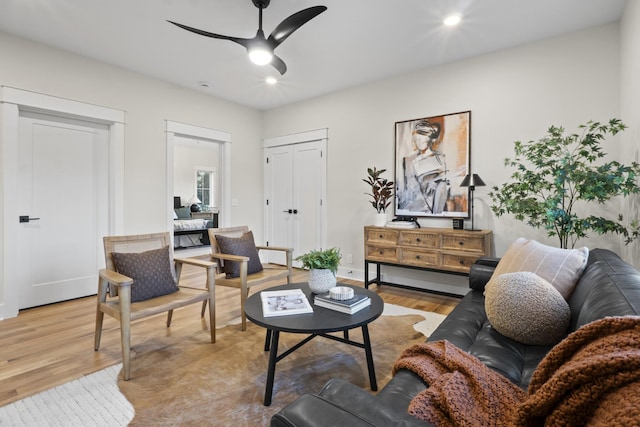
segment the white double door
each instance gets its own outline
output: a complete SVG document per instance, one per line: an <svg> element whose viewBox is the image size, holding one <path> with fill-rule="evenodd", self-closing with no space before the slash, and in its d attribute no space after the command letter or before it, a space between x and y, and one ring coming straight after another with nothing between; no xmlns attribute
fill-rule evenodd
<svg viewBox="0 0 640 427"><path fill-rule="evenodd" d="M312 249L321 249L323 244L326 212L326 140L309 142L265 148L266 240L270 246L293 247L293 258ZM283 255L270 253L268 262L283 264L285 261Z"/></svg>
<svg viewBox="0 0 640 427"><path fill-rule="evenodd" d="M17 203L20 209L20 217L5 219L17 230L18 243L16 249L19 262L17 280L19 309L95 294L97 289L97 271L104 263L101 237L108 232L108 128L98 124L31 113L21 113L19 124L18 177L19 186Z"/></svg>

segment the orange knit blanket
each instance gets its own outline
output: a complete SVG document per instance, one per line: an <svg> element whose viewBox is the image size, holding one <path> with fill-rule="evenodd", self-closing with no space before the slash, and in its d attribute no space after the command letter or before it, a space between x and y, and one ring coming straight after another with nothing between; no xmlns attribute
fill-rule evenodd
<svg viewBox="0 0 640 427"><path fill-rule="evenodd" d="M527 394L522 390L475 358L446 341L441 341L416 345L405 350L393 368L394 373L401 369L408 369L419 375L429 387L414 398L409 407L409 412L417 418L441 426L546 426L640 426L640 316L605 318L586 325L573 333L552 349L534 372Z"/></svg>

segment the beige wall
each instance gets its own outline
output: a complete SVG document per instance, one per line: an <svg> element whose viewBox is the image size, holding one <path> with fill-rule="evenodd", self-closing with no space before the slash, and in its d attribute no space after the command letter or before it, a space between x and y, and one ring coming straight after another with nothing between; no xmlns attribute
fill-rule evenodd
<svg viewBox="0 0 640 427"><path fill-rule="evenodd" d="M394 150L394 123L398 121L467 110L472 110L472 170L481 175L489 187L504 182L510 172L503 167L502 160L511 154L513 140L539 139L550 125L562 125L570 130L590 119L603 120L620 116L632 127L623 137L626 147L621 153L615 149L608 150L611 154L638 157L640 90L638 86L640 14L637 2L629 2L622 25L622 43L618 24L613 24L486 55L345 90L288 106L263 112L156 80L110 65L0 33L0 84L126 111L125 150L125 233L140 233L166 228L165 119L232 133L232 198L239 202L231 211L233 224L247 224L255 231L258 242L262 237L262 166L261 139L327 127L329 131L328 176L328 245L340 247L343 254L353 254L353 265L342 265L361 276L363 264L363 226L372 223L374 214L364 194L367 186L361 181L370 165L388 169L389 178L393 172ZM494 230L496 255L501 255L515 237L524 236L555 244L542 233L509 218L496 219L489 209L490 201L486 187L476 190L476 226ZM620 249L620 239L595 236L582 244ZM423 221L427 225L450 227L449 220ZM627 258L638 253L637 245L624 251ZM625 209L637 211L637 205L626 204Z"/></svg>
<svg viewBox="0 0 640 427"><path fill-rule="evenodd" d="M592 119L605 120L619 116L619 28L617 23L563 36L369 84L266 112L264 137L269 137L324 127L329 128L328 185L328 246L339 246L344 254L353 253L353 269L363 269L363 226L372 223L374 214L364 194L367 186L360 180L365 176L367 167L387 168L392 175L394 160L394 122L398 121L467 110L472 110L471 153L471 168L490 186L501 185L512 172L503 167L503 159L512 154L513 141L541 138L550 125L561 125L572 131L580 124ZM495 218L489 207L488 186L476 190L476 227L493 229L495 236L495 253L500 256L515 238L523 236L558 245L544 234L508 217ZM591 240L578 243L592 247L598 246L619 249L619 238L594 236ZM422 221L427 225L451 227L451 220ZM608 151L614 156L620 155L615 145Z"/></svg>
<svg viewBox="0 0 640 427"><path fill-rule="evenodd" d="M640 78L640 20L640 1L628 1L626 6L621 24L620 38L621 60L621 117L629 127L621 137L624 147L621 158L627 163L631 161L640 162ZM627 199L625 205L624 214L626 218L638 218L640 214L640 196L634 196ZM624 258L633 262L636 266L640 266L640 243L635 242L623 248L622 254Z"/></svg>
<svg viewBox="0 0 640 427"><path fill-rule="evenodd" d="M168 206L172 199L166 188L166 120L174 121L227 132L232 135L231 184L232 197L238 200L238 206L231 208L231 222L235 224L247 224L256 231L256 240L260 241L262 234L262 191L261 178L262 156L260 143L262 135L262 112L140 75L120 68L5 34L0 32L0 85L12 87L125 111L124 178L124 233L147 233L167 229ZM8 284L0 282L0 319ZM4 269L0 261L0 278L4 276ZM0 231L0 247L2 247L2 231Z"/></svg>
<svg viewBox="0 0 640 427"><path fill-rule="evenodd" d="M2 62L0 69L0 84L59 97L95 104L126 111L124 221L126 233L143 233L166 229L166 211L167 201L165 119L232 133L232 194L239 202L239 206L232 208L232 222L247 223L253 228L262 229L261 210L262 188L259 181L262 162L260 147L262 132L262 112L173 85L113 66L8 35L0 32L0 55ZM248 175L247 170L256 172Z"/></svg>

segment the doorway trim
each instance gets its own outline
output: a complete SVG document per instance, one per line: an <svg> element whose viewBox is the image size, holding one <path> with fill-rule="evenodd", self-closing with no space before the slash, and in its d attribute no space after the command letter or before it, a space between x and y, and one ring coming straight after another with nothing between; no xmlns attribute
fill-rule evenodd
<svg viewBox="0 0 640 427"><path fill-rule="evenodd" d="M16 246L18 237L17 228L9 226L9 220L19 218L19 206L11 201L16 200L18 168L19 120L21 111L33 111L61 117L78 119L107 125L109 129L108 147L109 213L109 234L122 234L124 213L124 134L125 112L114 109L6 86L0 86L0 153L2 168L0 176L0 197L4 203L0 212L0 222L2 226L0 233L0 245L3 254L0 258L0 319L18 316L19 307L18 288L10 285L16 283L16 268L18 263L11 248Z"/></svg>
<svg viewBox="0 0 640 427"><path fill-rule="evenodd" d="M173 235L173 202L174 190L173 185L174 175L173 171L174 165L174 150L175 144L174 137L177 135L192 138L204 138L220 145L220 157L222 160L218 174L222 181L220 198L222 206L219 209L221 219L218 227L225 227L231 223L231 133L193 125L167 120L166 121L166 175L167 179L166 186L168 193L166 198L167 229Z"/></svg>

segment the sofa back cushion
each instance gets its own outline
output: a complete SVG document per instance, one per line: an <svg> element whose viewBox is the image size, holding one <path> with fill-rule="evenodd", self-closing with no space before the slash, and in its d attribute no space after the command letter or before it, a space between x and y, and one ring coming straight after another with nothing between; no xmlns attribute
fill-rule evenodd
<svg viewBox="0 0 640 427"><path fill-rule="evenodd" d="M590 252L587 267L579 281L569 301L572 315L569 330L573 331L590 322L609 316L640 315L640 272L632 266L624 261L614 252L604 249L595 249Z"/></svg>
<svg viewBox="0 0 640 427"><path fill-rule="evenodd" d="M543 278L559 291L564 298L568 300L587 264L588 254L588 248L584 247L579 249L564 249L548 246L535 241L523 238L519 238L511 244L496 268L491 280L496 280L501 274L517 272L532 272Z"/></svg>

